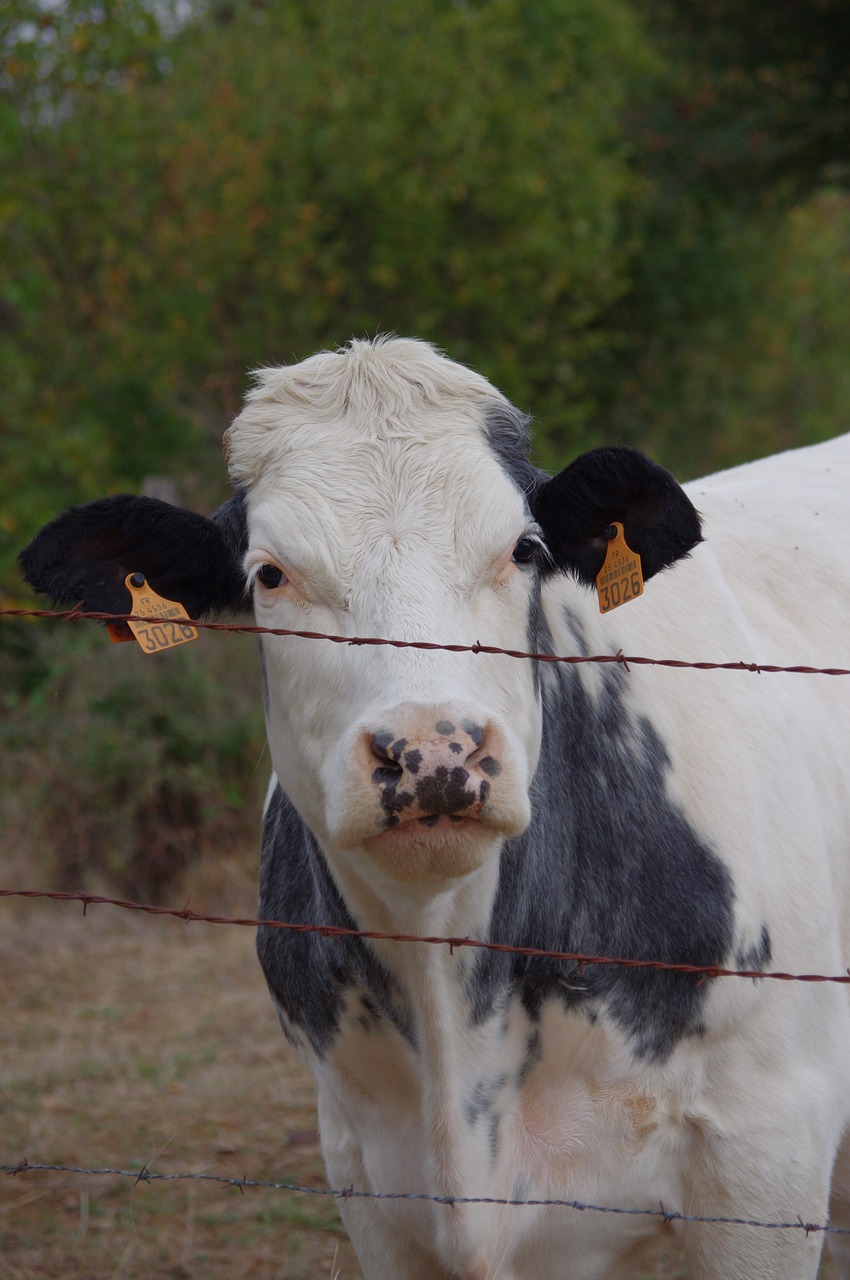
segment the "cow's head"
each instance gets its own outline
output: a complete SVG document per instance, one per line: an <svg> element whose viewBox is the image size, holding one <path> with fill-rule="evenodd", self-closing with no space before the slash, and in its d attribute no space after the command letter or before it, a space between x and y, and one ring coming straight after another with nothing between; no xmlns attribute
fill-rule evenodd
<svg viewBox="0 0 850 1280"><path fill-rule="evenodd" d="M42 530L21 556L23 571L35 589L92 610L120 612L130 606L124 576L139 569L161 595L182 601L191 615L238 608L250 592L259 625L341 635L470 645L479 642L522 651L539 645L540 580L559 571L591 586L603 562L608 526L620 520L648 578L687 553L700 539L699 519L673 477L632 450L604 448L583 455L552 480L540 474L525 460L526 421L487 381L415 340L361 341L290 367L262 371L226 439L235 497L207 519L147 498L113 497L67 512ZM265 636L262 643L270 749L280 783L325 849L401 880L456 876L472 870L529 821L529 789L541 745L541 711L533 663L496 657Z"/></svg>

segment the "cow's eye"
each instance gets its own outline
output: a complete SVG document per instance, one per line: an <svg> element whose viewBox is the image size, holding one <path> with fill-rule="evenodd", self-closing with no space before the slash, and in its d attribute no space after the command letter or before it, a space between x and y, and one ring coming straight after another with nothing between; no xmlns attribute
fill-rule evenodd
<svg viewBox="0 0 850 1280"><path fill-rule="evenodd" d="M527 564L532 562L539 547L539 544L534 538L524 537L519 539L514 548L512 555L513 562L517 564Z"/></svg>
<svg viewBox="0 0 850 1280"><path fill-rule="evenodd" d="M263 563L259 568L257 572L256 577L263 587L270 589L275 589L286 581L283 571L275 565L267 563Z"/></svg>

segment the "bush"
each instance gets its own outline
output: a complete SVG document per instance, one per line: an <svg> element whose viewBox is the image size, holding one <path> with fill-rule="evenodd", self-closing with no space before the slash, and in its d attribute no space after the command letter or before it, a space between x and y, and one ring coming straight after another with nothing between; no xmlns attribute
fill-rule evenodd
<svg viewBox="0 0 850 1280"><path fill-rule="evenodd" d="M202 634L198 642L149 658L134 644L111 648L104 632L87 624L40 623L0 628L0 675L4 689L0 725L8 765L0 783L4 862L18 874L24 872L18 847L24 834L30 870L51 888L81 889L103 884L154 902L168 895L192 861L218 856L222 847L258 842L261 791L267 770L258 768L265 744L258 696L255 647L247 637Z"/></svg>

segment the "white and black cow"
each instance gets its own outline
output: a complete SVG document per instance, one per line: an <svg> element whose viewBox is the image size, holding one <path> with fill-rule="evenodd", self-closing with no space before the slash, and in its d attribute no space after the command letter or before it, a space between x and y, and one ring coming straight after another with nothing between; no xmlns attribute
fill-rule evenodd
<svg viewBox="0 0 850 1280"><path fill-rule="evenodd" d="M469 936L532 947L707 965L841 973L850 959L850 686L821 677L544 665L505 657L360 647L264 635L262 653L268 736L275 771L264 816L260 911L264 917L418 935ZM249 591L262 626L545 651L827 664L848 658L850 438L757 463L681 488L670 475L630 449L595 449L550 480L526 461L526 421L487 381L416 341L381 339L261 373L227 439L234 497L209 519L146 498L110 497L57 517L22 554L23 571L35 589L93 610L126 610L125 575L140 570L162 596L181 600L192 615L238 608ZM850 1228L850 1155L842 1143L850 1111L850 1013L844 988L561 963L503 953L259 930L259 955L285 1031L317 1078L323 1149L331 1185L366 1191L527 1200L576 1199L598 1205L772 1221L826 1221ZM733 1225L666 1224L662 1218L539 1207L348 1198L341 1212L369 1280L590 1280L629 1276L658 1238L680 1231L693 1280L799 1280L816 1275L822 1236ZM648 578L667 568L638 601L602 617L592 588L612 522L620 520ZM839 1274L850 1278L850 1248L835 1234Z"/></svg>

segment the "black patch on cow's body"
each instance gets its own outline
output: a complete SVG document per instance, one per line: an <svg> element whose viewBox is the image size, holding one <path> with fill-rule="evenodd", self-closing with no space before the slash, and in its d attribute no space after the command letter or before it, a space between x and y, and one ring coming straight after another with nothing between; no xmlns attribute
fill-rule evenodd
<svg viewBox="0 0 850 1280"><path fill-rule="evenodd" d="M470 720L464 720L461 725L462 729L473 742L476 747L480 746L484 737L484 730L482 726Z"/></svg>
<svg viewBox="0 0 850 1280"><path fill-rule="evenodd" d="M490 755L484 757L479 761L478 768L492 778L498 776L502 771L502 766L499 761Z"/></svg>
<svg viewBox="0 0 850 1280"><path fill-rule="evenodd" d="M759 941L752 946L740 948L735 954L735 967L741 970L761 973L765 971L771 962L772 954L772 947L770 935L767 925L763 924L760 934Z"/></svg>
<svg viewBox="0 0 850 1280"><path fill-rule="evenodd" d="M463 1115L468 1125L474 1126L482 1116L489 1116L493 1111L499 1096L508 1083L509 1078L507 1072L502 1072L488 1080L478 1080L473 1087L469 1096L463 1104Z"/></svg>
<svg viewBox="0 0 850 1280"><path fill-rule="evenodd" d="M456 727L452 722L444 720L439 720L435 726L436 732L442 736L450 736L456 732Z"/></svg>
<svg viewBox="0 0 850 1280"><path fill-rule="evenodd" d="M349 990L361 987L360 1006L373 1023L389 1021L411 1044L415 1044L414 1026L396 983L362 938L327 938L320 935L260 926L257 938L258 954L268 985L284 1017L282 1024L289 1035L291 1026L301 1029L318 1055L324 1055L336 1035ZM345 928L357 928L337 890L317 843L279 786L272 795L264 819L259 911L263 918L298 923L320 922Z"/></svg>
<svg viewBox="0 0 850 1280"><path fill-rule="evenodd" d="M418 774L423 759L421 751L417 749L413 749L405 753L404 758L404 764L408 772L414 775Z"/></svg>
<svg viewBox="0 0 850 1280"><path fill-rule="evenodd" d="M563 620L570 635L577 654L583 657L587 657L591 654L587 642L585 628L577 611L568 605L561 605L561 612Z"/></svg>
<svg viewBox="0 0 850 1280"><path fill-rule="evenodd" d="M265 652L261 643L258 647L261 676L261 688L264 713L268 720L270 708L270 695L267 665L265 659Z"/></svg>
<svg viewBox="0 0 850 1280"><path fill-rule="evenodd" d="M488 1148L491 1164L497 1159L499 1148L499 1132L502 1116L498 1103L499 1097L509 1082L508 1072L501 1072L489 1080L478 1080L461 1108L465 1122L472 1129L482 1120L486 1126Z"/></svg>
<svg viewBox="0 0 850 1280"><path fill-rule="evenodd" d="M533 1069L542 1060L543 1054L541 1033L539 1026L535 1025L528 1037L526 1045L526 1050L517 1077L517 1087L519 1088L523 1085Z"/></svg>
<svg viewBox="0 0 850 1280"><path fill-rule="evenodd" d="M500 1141L499 1132L501 1120L501 1114L497 1111L493 1111L489 1117L488 1130L488 1139L491 1164L494 1164L498 1157L500 1145Z"/></svg>
<svg viewBox="0 0 850 1280"><path fill-rule="evenodd" d="M623 704L624 671L607 669L600 677L600 692L591 696L575 669L555 668L544 686L544 751L532 788L532 822L524 834L505 843L501 856L500 879L488 936L491 941L541 949L699 965L721 964L733 943L733 886L726 867L699 838L667 793L666 776L671 763L663 742L648 720L633 721ZM609 1016L627 1033L638 1057L663 1060L682 1036L699 1034L706 987L697 976L616 966L584 966L545 959L481 952L469 984L476 1017L487 1018L507 985L520 997L528 1015L537 1020L544 1001L557 998L567 1009Z"/></svg>
<svg viewBox="0 0 850 1280"><path fill-rule="evenodd" d="M528 652L553 653L552 635L543 608L541 575L536 573L533 581L527 621L527 635L526 646ZM541 663L535 661L531 663L535 698L540 699L542 688L542 674Z"/></svg>

